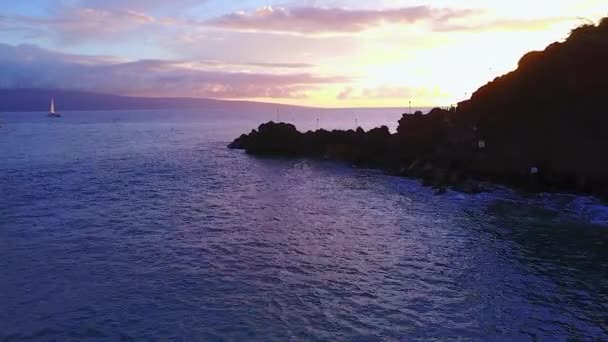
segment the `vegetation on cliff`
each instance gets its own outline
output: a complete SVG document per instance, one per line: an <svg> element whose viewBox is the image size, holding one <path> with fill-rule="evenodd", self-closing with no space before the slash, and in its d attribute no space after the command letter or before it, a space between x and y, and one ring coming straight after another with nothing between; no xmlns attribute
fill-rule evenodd
<svg viewBox="0 0 608 342"><path fill-rule="evenodd" d="M596 25L586 25L573 30L567 41L552 44L542 51L528 53L520 61L517 70L497 78L475 92L471 98L451 110L434 109L429 113L404 114L400 122L396 134L390 134L387 128L383 127L369 131L323 131L299 133L293 125L269 123L248 135L244 135L231 144L231 148L241 148L252 154L323 157L346 160L355 164L383 168L399 174L425 178L428 183L438 186L470 183L470 179L485 180L523 187L531 190L572 191L608 196L608 159L604 156L608 147L608 101L605 96L608 90L608 17Z"/></svg>

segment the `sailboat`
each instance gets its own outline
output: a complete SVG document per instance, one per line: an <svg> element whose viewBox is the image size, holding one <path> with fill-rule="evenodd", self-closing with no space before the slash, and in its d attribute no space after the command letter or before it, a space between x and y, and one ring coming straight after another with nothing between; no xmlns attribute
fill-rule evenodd
<svg viewBox="0 0 608 342"><path fill-rule="evenodd" d="M62 116L58 113L56 113L55 108L54 100L55 99L51 98L50 108L49 112L48 117L57 118Z"/></svg>

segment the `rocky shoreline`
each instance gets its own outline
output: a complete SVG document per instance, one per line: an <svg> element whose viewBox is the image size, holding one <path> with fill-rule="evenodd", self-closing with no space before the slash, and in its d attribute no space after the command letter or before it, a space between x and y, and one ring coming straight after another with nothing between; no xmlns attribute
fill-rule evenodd
<svg viewBox="0 0 608 342"><path fill-rule="evenodd" d="M557 181L540 172L494 175L484 174L481 169L475 169L484 158L484 152L477 147L471 146L467 160L450 158L437 153L431 154L426 158L406 158L399 147L403 142L403 137L398 134L391 134L386 126L366 131L362 129L344 131L336 130L332 131L320 130L303 133L298 131L295 126L287 123L268 122L248 134L244 134L230 144L228 148L243 150L250 155L293 158L304 157L345 162L357 167L380 169L390 175L420 179L423 185L432 187L437 195L445 193L448 188L462 193L475 194L491 190L494 184L501 184L529 192L542 192L563 191L577 193L587 193L584 188L571 184ZM435 114L447 112L436 108L431 113ZM402 120L407 120L407 113ZM423 115L419 113L413 116Z"/></svg>
<svg viewBox="0 0 608 342"><path fill-rule="evenodd" d="M436 187L438 193L443 193L447 187L471 193L483 191L487 182L506 185L518 189L534 192L564 192L608 198L608 133L608 108L605 103L605 92L608 86L608 25L608 17L596 25L584 25L573 30L566 41L551 44L543 51L531 52L522 57L516 70L499 77L478 89L471 98L448 110L435 108L426 114L420 112L403 114L395 134L384 126L365 132L365 130L300 132L291 124L269 122L235 140L229 147L244 150L253 155L267 155L291 157L311 157L345 161L358 166L383 169L392 174L423 179L424 184Z"/></svg>

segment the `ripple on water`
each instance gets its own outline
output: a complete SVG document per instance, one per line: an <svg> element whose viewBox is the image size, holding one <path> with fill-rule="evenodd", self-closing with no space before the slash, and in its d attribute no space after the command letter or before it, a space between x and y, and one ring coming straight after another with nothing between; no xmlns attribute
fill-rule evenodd
<svg viewBox="0 0 608 342"><path fill-rule="evenodd" d="M0 158L10 162L0 166L0 274L0 340L162 339L179 340L397 340L424 339L521 340L608 339L605 314L608 310L607 208L590 198L555 195L522 196L504 189L475 197L451 192L438 197L415 181L386 176L374 171L352 169L330 162L252 158L205 137L217 134L218 128L205 121L190 125L142 123L98 124L86 123L68 130L57 125L50 137L44 125L29 127L36 133L0 138Z"/></svg>

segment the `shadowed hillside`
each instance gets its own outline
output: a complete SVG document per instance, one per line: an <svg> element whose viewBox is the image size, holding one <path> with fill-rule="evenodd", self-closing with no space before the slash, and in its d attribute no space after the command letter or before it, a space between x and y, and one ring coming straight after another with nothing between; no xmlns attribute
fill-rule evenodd
<svg viewBox="0 0 608 342"><path fill-rule="evenodd" d="M586 25L573 30L571 35L564 43L553 43L543 51L529 53L521 59L517 70L494 80L476 91L470 100L459 104L457 119L477 126L479 136L485 140L487 145L485 153L487 171L495 174L505 170L511 173L524 172L534 165L547 177L554 177L563 182L572 182L584 187L586 183L601 180L604 184L608 174L608 160L603 156L608 144L608 104L606 96L608 89L608 18L604 18L598 26Z"/></svg>
<svg viewBox="0 0 608 342"><path fill-rule="evenodd" d="M586 25L573 30L566 42L550 44L544 51L527 53L520 61L517 70L498 78L477 90L471 98L450 111L435 109L425 115L421 113L405 114L399 123L398 132L394 135L359 132L312 132L301 134L291 127L268 124L248 136L243 136L230 146L242 148L253 154L308 155L331 157L336 154L329 152L340 149L340 159L384 168L405 175L425 178L429 183L437 186L462 184L473 179L500 182L533 190L572 191L608 195L608 160L604 155L608 147L608 99L608 17L596 25ZM364 144L366 135L373 145ZM280 145L279 151L269 147Z"/></svg>

